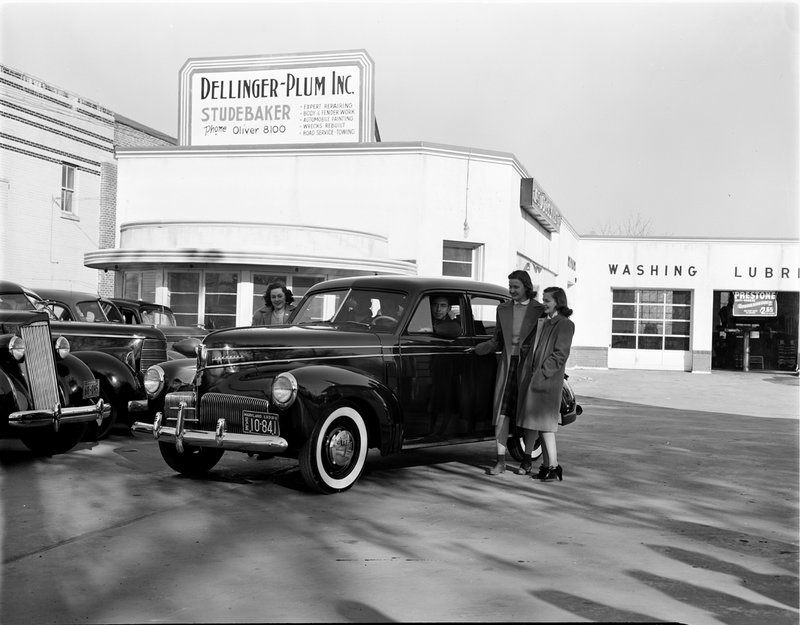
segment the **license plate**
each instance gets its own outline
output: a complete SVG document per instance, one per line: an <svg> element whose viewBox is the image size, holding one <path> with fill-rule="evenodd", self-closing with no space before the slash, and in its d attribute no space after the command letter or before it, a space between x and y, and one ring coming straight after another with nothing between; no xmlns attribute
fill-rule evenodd
<svg viewBox="0 0 800 625"><path fill-rule="evenodd" d="M94 398L99 396L99 381L95 379L95 380L84 382L83 389L83 397L88 399L89 398Z"/></svg>
<svg viewBox="0 0 800 625"><path fill-rule="evenodd" d="M242 411L243 434L253 434L277 436L280 435L278 415L266 413L262 413L250 411Z"/></svg>

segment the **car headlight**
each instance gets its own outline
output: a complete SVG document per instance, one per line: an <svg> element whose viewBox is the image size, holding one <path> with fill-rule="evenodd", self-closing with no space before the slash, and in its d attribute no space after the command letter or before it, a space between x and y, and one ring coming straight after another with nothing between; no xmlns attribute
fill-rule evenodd
<svg viewBox="0 0 800 625"><path fill-rule="evenodd" d="M144 388L149 398L155 398L161 391L164 387L165 383L165 371L158 365L153 365L147 369L144 378Z"/></svg>
<svg viewBox="0 0 800 625"><path fill-rule="evenodd" d="M290 373L286 372L280 374L274 378L271 393L273 402L279 407L284 409L289 407L296 400L298 386L295 377Z"/></svg>
<svg viewBox="0 0 800 625"><path fill-rule="evenodd" d="M21 361L24 359L26 346L24 341L21 337L13 336L10 340L8 344L8 350L17 361Z"/></svg>
<svg viewBox="0 0 800 625"><path fill-rule="evenodd" d="M70 346L69 342L67 338L60 335L55 341L54 347L56 353L59 358L63 360L70 352Z"/></svg>

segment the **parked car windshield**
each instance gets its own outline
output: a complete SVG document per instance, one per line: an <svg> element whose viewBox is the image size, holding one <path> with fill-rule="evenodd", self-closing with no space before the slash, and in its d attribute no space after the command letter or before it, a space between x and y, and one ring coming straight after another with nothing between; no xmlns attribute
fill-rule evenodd
<svg viewBox="0 0 800 625"><path fill-rule="evenodd" d="M160 307L152 307L142 306L141 311L142 323L151 324L158 326L168 326L173 327L178 325L174 315L171 311Z"/></svg>
<svg viewBox="0 0 800 625"><path fill-rule="evenodd" d="M0 310L32 310L33 307L25 295L18 293L7 293L5 294L0 294Z"/></svg>
<svg viewBox="0 0 800 625"><path fill-rule="evenodd" d="M340 289L329 291L320 291L308 296L301 304L290 322L294 324L329 323L346 326L369 327L377 331L393 331L399 323L407 305L407 294L375 290L349 289Z"/></svg>

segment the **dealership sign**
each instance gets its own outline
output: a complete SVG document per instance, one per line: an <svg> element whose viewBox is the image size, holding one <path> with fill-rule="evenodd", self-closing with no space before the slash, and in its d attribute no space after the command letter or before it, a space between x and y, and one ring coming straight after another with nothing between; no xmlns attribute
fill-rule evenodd
<svg viewBox="0 0 800 625"><path fill-rule="evenodd" d="M733 308L732 313L734 316L751 317L773 317L777 316L777 307L776 292L772 291L734 291Z"/></svg>
<svg viewBox="0 0 800 625"><path fill-rule="evenodd" d="M373 62L364 51L204 59L190 59L180 72L180 104L179 145L204 146L258 146L284 144L355 143L374 141L373 82Z"/></svg>

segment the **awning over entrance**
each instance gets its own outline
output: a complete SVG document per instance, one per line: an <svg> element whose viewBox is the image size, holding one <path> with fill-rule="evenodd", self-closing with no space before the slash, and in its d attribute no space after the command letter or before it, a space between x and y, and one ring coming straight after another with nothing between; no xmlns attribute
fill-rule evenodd
<svg viewBox="0 0 800 625"><path fill-rule="evenodd" d="M414 261L392 259L388 257L388 242L385 236L349 230L287 224L210 222L156 222L125 224L120 228L120 244L118 248L98 250L84 254L84 264L91 268L118 271L134 267L192 264L196 265L217 264L259 267L266 266L291 266L303 268L328 269L344 275L374 274L415 275L418 267Z"/></svg>

